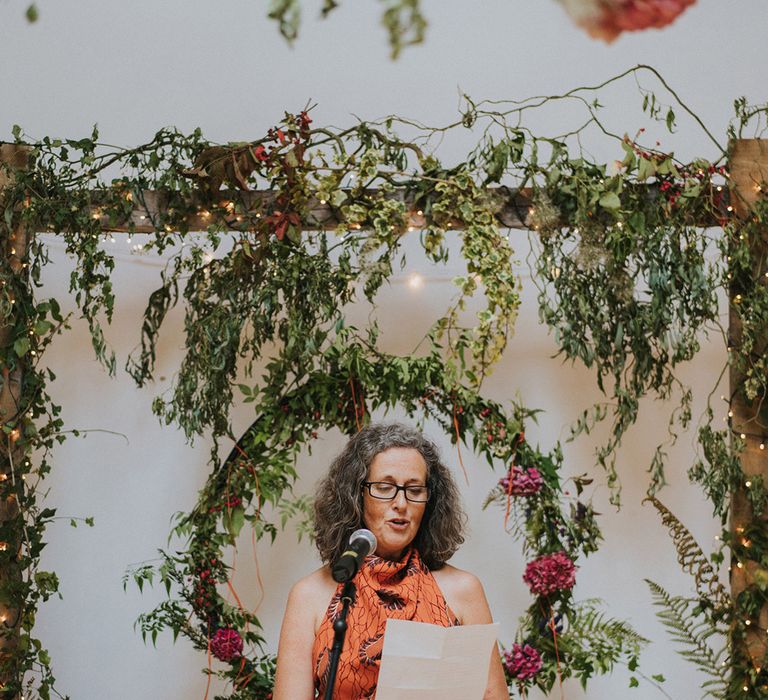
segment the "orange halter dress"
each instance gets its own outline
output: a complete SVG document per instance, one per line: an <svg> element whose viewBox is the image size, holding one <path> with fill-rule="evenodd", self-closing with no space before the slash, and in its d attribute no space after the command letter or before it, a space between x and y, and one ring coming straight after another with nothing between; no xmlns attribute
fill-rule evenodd
<svg viewBox="0 0 768 700"><path fill-rule="evenodd" d="M390 561L373 555L366 557L360 570L355 577L356 597L350 606L347 618L348 628L340 658L332 700L365 700L374 698L377 684L386 620L391 618L430 623L446 627L461 624L448 606L431 572L421 560L416 549L407 549L401 561ZM314 675L315 689L319 698L324 697L329 673L329 660L334 637L333 623L342 610L341 595L343 584L339 584L316 634L313 646Z"/></svg>

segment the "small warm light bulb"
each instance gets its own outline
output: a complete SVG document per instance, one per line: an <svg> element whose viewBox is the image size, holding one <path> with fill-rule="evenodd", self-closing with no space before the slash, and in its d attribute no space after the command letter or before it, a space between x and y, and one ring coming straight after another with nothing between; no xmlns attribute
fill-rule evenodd
<svg viewBox="0 0 768 700"><path fill-rule="evenodd" d="M407 284L413 291L420 290L424 285L424 279L418 272L414 272L409 275Z"/></svg>
<svg viewBox="0 0 768 700"><path fill-rule="evenodd" d="M741 432L740 437L742 440L746 439L746 434Z"/></svg>
<svg viewBox="0 0 768 700"><path fill-rule="evenodd" d="M763 442L761 442L759 446L759 449L764 450L765 448L765 443Z"/></svg>
<svg viewBox="0 0 768 700"><path fill-rule="evenodd" d="M730 409L728 412L728 416L729 418L733 417L733 413Z"/></svg>
<svg viewBox="0 0 768 700"><path fill-rule="evenodd" d="M746 621L745 619L745 625L750 626L751 624L751 620L747 619Z"/></svg>
<svg viewBox="0 0 768 700"><path fill-rule="evenodd" d="M751 488L752 484L753 483L749 480L748 479L745 483L746 488Z"/></svg>
<svg viewBox="0 0 768 700"><path fill-rule="evenodd" d="M321 199L320 201L319 199L319 203L322 205L325 205L326 204L326 200L325 199Z"/></svg>
<svg viewBox="0 0 768 700"><path fill-rule="evenodd" d="M7 549L7 543L5 542L0 542L0 551L6 551Z"/></svg>
<svg viewBox="0 0 768 700"><path fill-rule="evenodd" d="M743 568L743 564L740 562L737 563L737 568Z"/></svg>
<svg viewBox="0 0 768 700"><path fill-rule="evenodd" d="M18 428L14 428L9 434L11 440L14 441L18 440L20 436L20 431Z"/></svg>
<svg viewBox="0 0 768 700"><path fill-rule="evenodd" d="M3 482L7 480L8 479L8 475L4 473L0 474L0 482Z"/></svg>
<svg viewBox="0 0 768 700"><path fill-rule="evenodd" d="M733 212L733 208L730 204L728 207L727 205L727 211L729 212Z"/></svg>
<svg viewBox="0 0 768 700"><path fill-rule="evenodd" d="M423 216L423 211L421 210L419 210L415 213L417 213L417 216Z"/></svg>

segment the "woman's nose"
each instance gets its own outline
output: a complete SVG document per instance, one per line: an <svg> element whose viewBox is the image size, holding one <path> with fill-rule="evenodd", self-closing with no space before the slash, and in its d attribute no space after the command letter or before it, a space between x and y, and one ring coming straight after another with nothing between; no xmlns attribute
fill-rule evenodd
<svg viewBox="0 0 768 700"><path fill-rule="evenodd" d="M399 490L396 494L393 500L393 505L401 509L407 507L407 500L405 496L405 490Z"/></svg>

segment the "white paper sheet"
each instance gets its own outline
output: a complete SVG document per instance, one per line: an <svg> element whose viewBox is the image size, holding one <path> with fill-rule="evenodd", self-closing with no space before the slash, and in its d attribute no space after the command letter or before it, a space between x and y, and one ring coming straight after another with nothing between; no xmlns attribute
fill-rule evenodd
<svg viewBox="0 0 768 700"><path fill-rule="evenodd" d="M491 653L498 636L498 623L491 624L448 627L402 620L389 619L386 626L382 658L375 700L482 700L487 685Z"/></svg>

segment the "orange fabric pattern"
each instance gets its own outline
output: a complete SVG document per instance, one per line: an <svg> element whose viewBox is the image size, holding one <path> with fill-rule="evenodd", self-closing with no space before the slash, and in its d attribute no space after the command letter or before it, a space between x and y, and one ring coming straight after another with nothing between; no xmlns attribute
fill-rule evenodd
<svg viewBox="0 0 768 700"><path fill-rule="evenodd" d="M348 628L339 663L332 700L371 700L375 695L386 622L388 618L402 619L448 626L459 625L458 620L448 606L433 576L414 549L409 549L400 561L389 561L376 556L367 556L355 578L356 599L350 606L347 619ZM315 688L320 698L324 697L329 671L328 664L334 636L333 623L342 610L341 595L343 584L339 584L316 635L313 650Z"/></svg>

